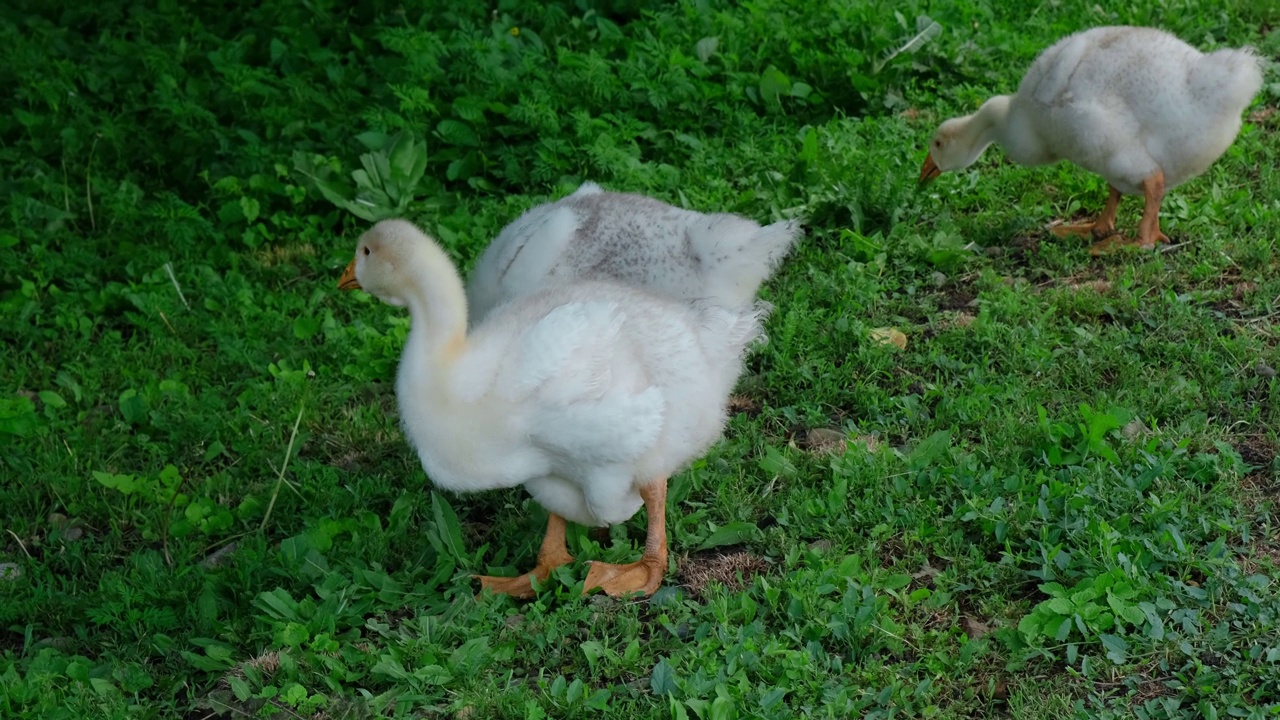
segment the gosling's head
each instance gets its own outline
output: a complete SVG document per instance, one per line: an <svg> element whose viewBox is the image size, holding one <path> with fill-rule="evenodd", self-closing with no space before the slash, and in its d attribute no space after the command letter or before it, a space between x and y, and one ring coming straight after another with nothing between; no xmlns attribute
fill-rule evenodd
<svg viewBox="0 0 1280 720"><path fill-rule="evenodd" d="M404 220L395 219L378 222L359 238L354 258L345 270L339 281L339 288L345 290L362 289L392 305L405 306L408 292L423 282L422 263L437 256L444 257L435 242L413 224Z"/></svg>
<svg viewBox="0 0 1280 720"><path fill-rule="evenodd" d="M930 182L944 172L962 169L975 163L986 148L986 144L975 142L968 133L971 116L948 119L940 125L930 142L928 153L920 172L919 181L922 184Z"/></svg>

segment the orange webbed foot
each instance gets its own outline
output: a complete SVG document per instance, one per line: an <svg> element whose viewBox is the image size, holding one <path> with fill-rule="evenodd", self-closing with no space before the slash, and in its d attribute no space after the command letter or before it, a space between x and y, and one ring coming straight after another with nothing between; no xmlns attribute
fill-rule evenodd
<svg viewBox="0 0 1280 720"><path fill-rule="evenodd" d="M530 598L536 594L532 584L533 572L514 577L504 577L477 575L473 575L472 579L477 579L481 582L482 593L477 595L477 599L483 594L483 590L489 590L496 594L506 595L518 598Z"/></svg>
<svg viewBox="0 0 1280 720"><path fill-rule="evenodd" d="M1059 238L1078 237L1092 237L1093 233L1093 224L1073 224L1061 223L1051 225L1049 229L1054 236Z"/></svg>
<svg viewBox="0 0 1280 720"><path fill-rule="evenodd" d="M574 558L569 554L565 545L566 524L564 519L553 513L549 515L547 530L540 550L536 567L528 573L514 577L503 577L479 575L471 576L481 582L482 591L477 600L483 595L483 590L487 589L497 594L503 594L519 598L530 598L536 594L533 584L534 577L540 582L545 582L555 568L572 562Z"/></svg>
<svg viewBox="0 0 1280 720"><path fill-rule="evenodd" d="M666 568L660 565L656 558L646 557L637 562L621 565L599 562L592 562L584 586L584 594L598 587L611 597L620 597L639 592L646 596L652 595L661 585Z"/></svg>
<svg viewBox="0 0 1280 720"><path fill-rule="evenodd" d="M1124 247L1134 247L1139 245L1138 240L1130 239L1118 234L1114 234L1092 244L1089 249L1090 256L1099 256L1111 254Z"/></svg>

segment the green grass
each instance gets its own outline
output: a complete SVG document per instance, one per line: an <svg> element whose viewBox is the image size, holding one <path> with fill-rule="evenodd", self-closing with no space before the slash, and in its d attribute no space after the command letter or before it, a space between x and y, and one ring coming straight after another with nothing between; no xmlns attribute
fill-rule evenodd
<svg viewBox="0 0 1280 720"><path fill-rule="evenodd" d="M1203 48L1252 43L1273 59L1280 51L1274 3L1138 0L1110 14L1089 1L910 0L894 3L586 0L498 4L271 2L233 7L105 1L86 5L22 2L0 9L0 82L12 98L0 116L0 325L0 715L7 717L454 717L458 718L1273 717L1280 708L1279 461L1280 115L1257 114L1210 172L1170 193L1163 218L1175 251L1090 258L1083 242L1049 237L1046 222L1099 209L1105 184L1074 167L1016 168L993 149L974 169L916 188L924 144L938 121L1011 89L1036 53L1066 32L1096 24L1160 24ZM471 572L513 572L532 563L546 514L518 491L456 496L435 492L397 430L392 377L409 322L404 312L335 288L365 221L329 202L380 136L401 130L426 140L426 171L404 194L407 214L437 234L464 267L519 212L591 180L700 210L807 219L807 237L763 294L776 305L766 347L752 357L725 440L671 483L669 519L674 566L666 588L647 603L579 597L583 563L561 569L536 601L474 600ZM633 559L643 527L643 516L604 535L573 529L570 544L579 559ZM925 13L945 30L919 52L883 59L912 36ZM1272 67L1253 113L1280 101L1280 77ZM844 453L824 453L814 429L854 438ZM906 334L905 351L868 339L883 326ZM1134 200L1121 206L1121 229L1137 225Z"/></svg>

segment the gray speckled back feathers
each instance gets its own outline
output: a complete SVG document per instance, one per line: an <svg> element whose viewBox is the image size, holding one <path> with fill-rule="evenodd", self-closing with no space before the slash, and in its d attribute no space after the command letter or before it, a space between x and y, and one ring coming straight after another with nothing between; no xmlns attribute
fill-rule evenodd
<svg viewBox="0 0 1280 720"><path fill-rule="evenodd" d="M496 306L546 286L578 280L612 280L637 285L681 300L710 298L735 308L749 303L799 237L801 226L796 220L764 226L746 218L726 213L707 214L686 210L641 195L606 192L589 182L574 193L558 201L533 208L504 229L477 262L467 287L472 323L477 323Z"/></svg>

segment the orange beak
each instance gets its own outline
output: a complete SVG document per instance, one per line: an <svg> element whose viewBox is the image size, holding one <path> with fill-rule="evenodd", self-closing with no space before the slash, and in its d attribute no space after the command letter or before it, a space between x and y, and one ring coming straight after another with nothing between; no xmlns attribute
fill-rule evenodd
<svg viewBox="0 0 1280 720"><path fill-rule="evenodd" d="M354 258L347 266L339 280L338 286L340 290L349 290L362 289L355 275L355 270L356 262Z"/></svg>
<svg viewBox="0 0 1280 720"><path fill-rule="evenodd" d="M918 183L922 185L930 182L939 176L942 172L938 167L934 161L930 153L926 158L920 172Z"/></svg>

